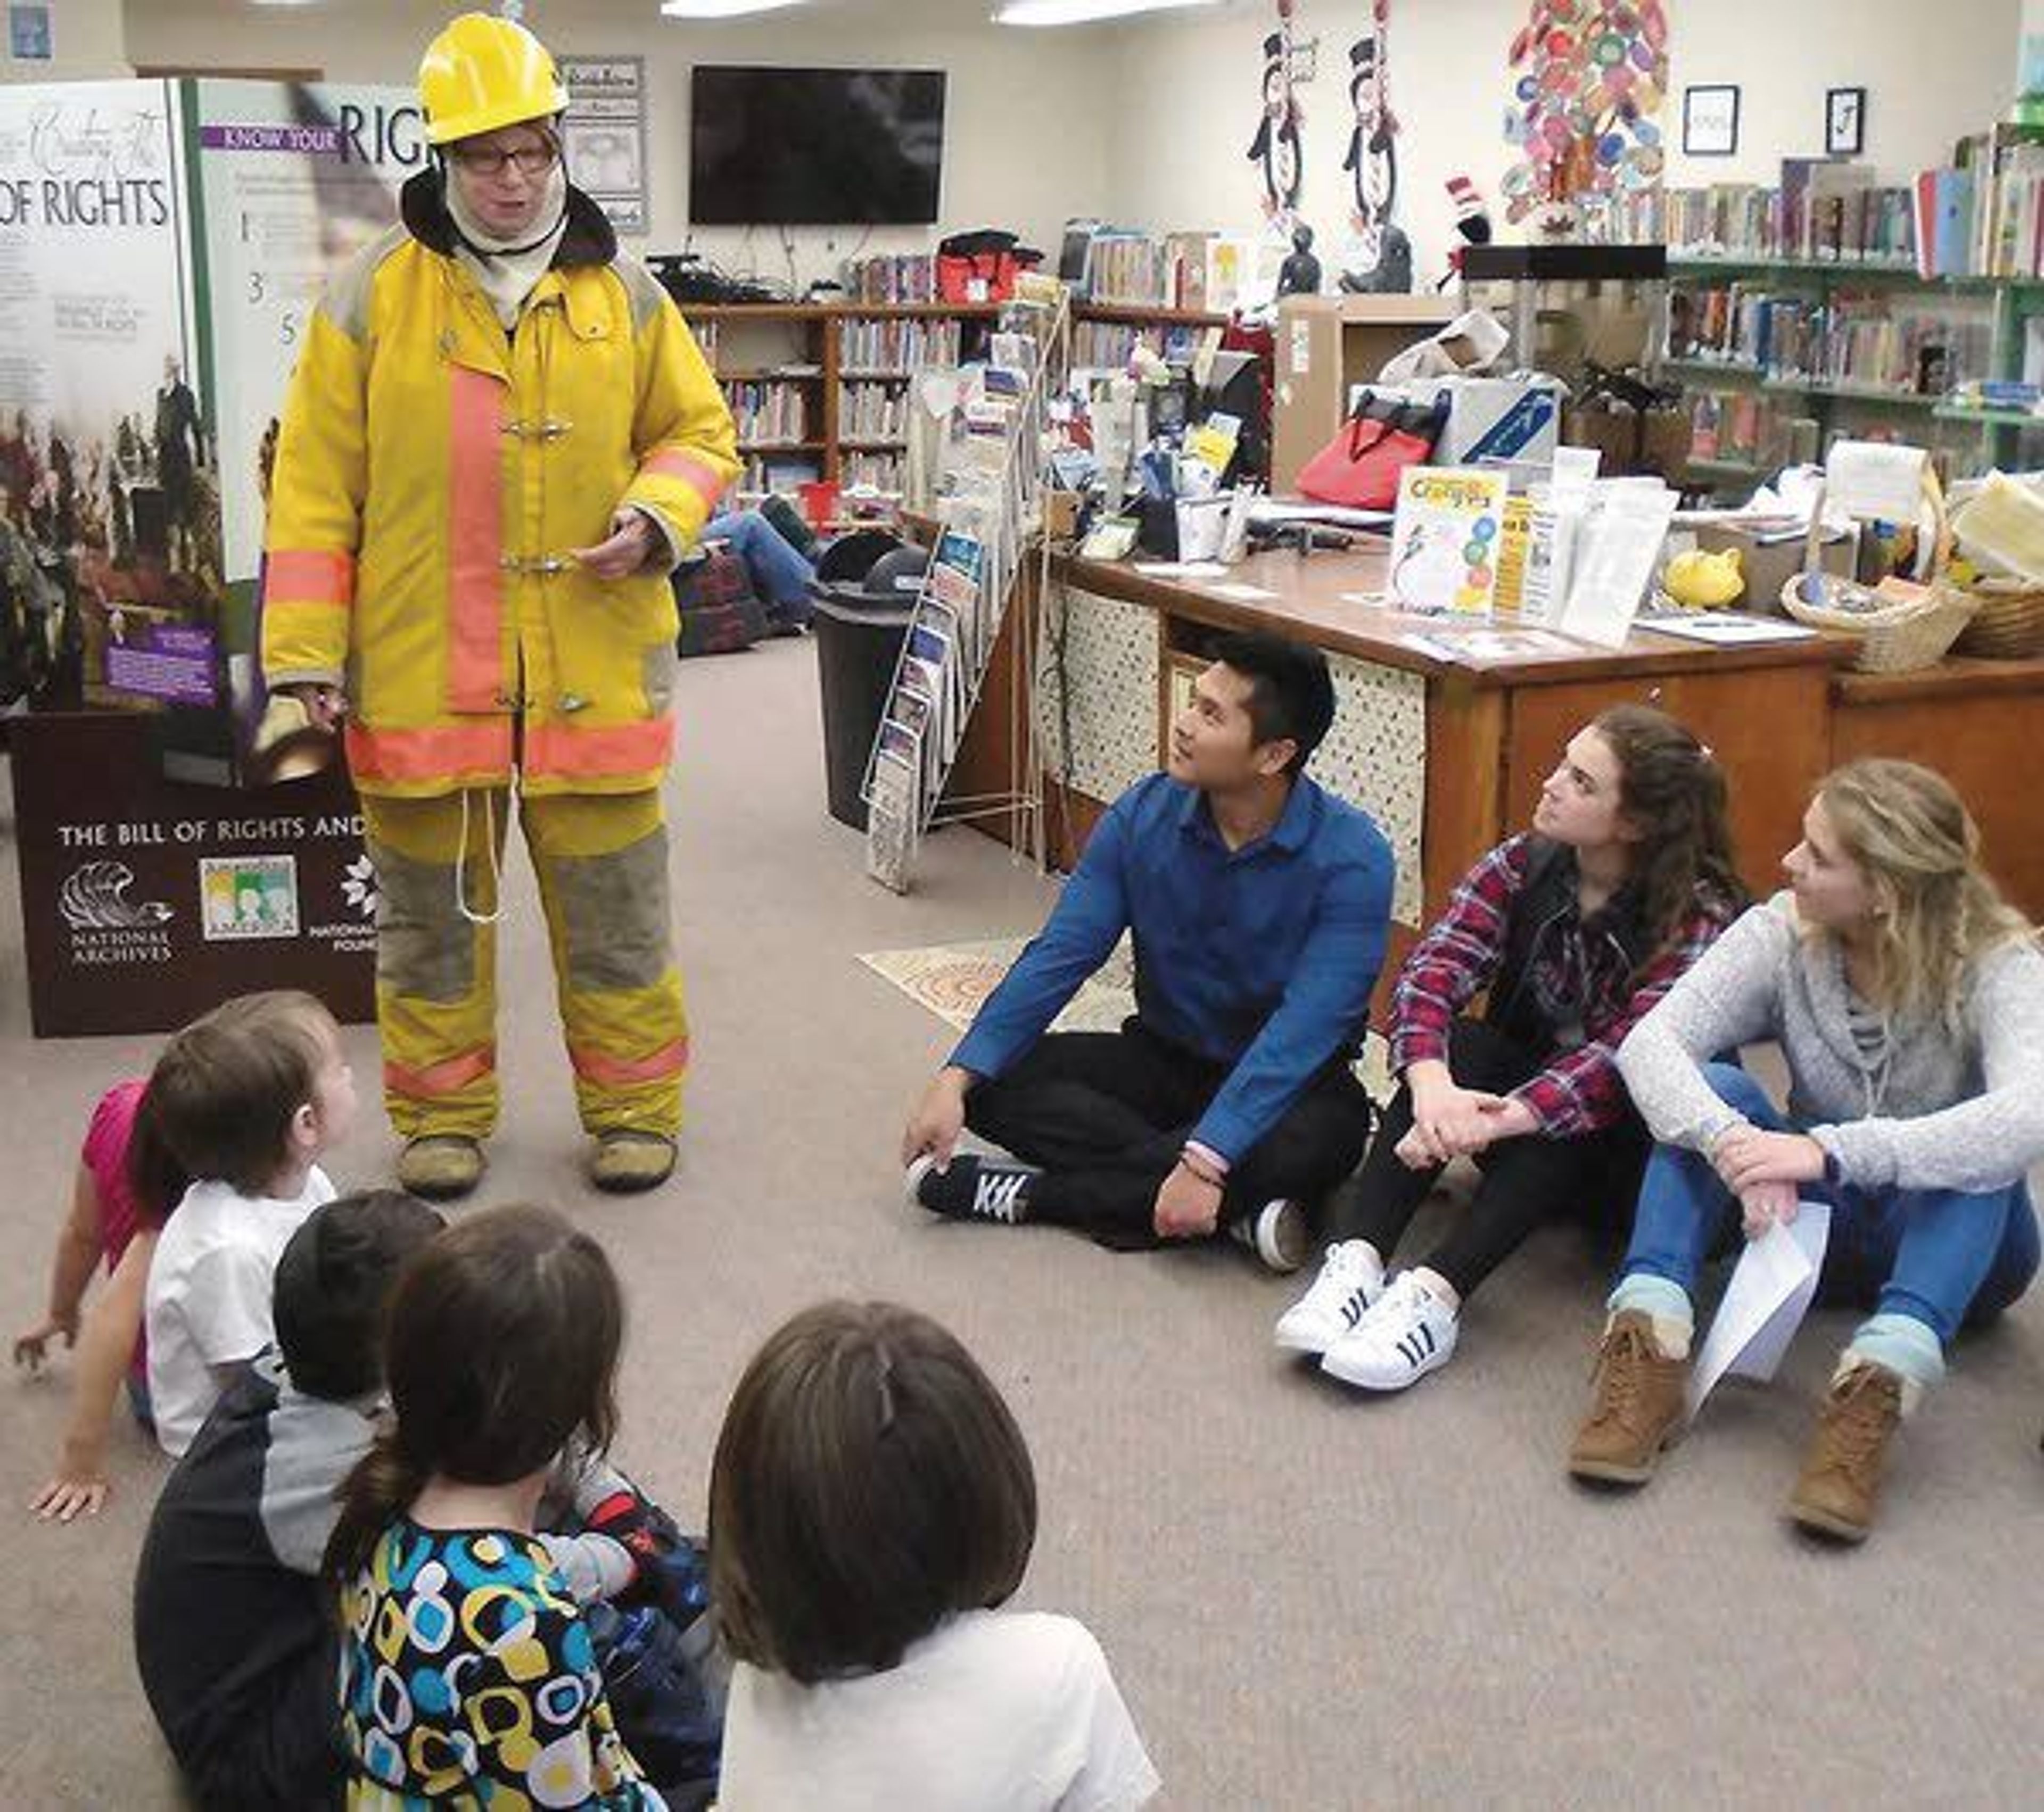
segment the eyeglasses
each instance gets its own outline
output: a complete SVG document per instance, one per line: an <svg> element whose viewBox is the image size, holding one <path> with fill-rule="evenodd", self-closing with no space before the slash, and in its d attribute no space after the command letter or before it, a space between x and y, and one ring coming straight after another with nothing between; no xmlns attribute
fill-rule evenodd
<svg viewBox="0 0 2044 1812"><path fill-rule="evenodd" d="M514 165L521 174L532 178L544 175L551 171L559 157L558 148L548 142L508 150L488 147L455 148L450 155L467 174L481 178L496 178L503 175L508 166Z"/></svg>

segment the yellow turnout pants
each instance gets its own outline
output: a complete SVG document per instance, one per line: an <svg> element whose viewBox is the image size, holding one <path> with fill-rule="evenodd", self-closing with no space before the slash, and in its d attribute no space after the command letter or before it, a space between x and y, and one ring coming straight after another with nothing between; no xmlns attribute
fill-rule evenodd
<svg viewBox="0 0 2044 1812"><path fill-rule="evenodd" d="M518 809L548 920L559 1008L582 1126L592 1133L628 1127L672 1135L679 1131L689 1042L682 980L673 955L667 829L659 790L615 795L559 795L522 798ZM378 876L378 1006L389 1115L400 1135L490 1134L498 1117L494 927L470 921L497 913L497 884L512 801L503 787L425 799L363 797L366 839Z"/></svg>

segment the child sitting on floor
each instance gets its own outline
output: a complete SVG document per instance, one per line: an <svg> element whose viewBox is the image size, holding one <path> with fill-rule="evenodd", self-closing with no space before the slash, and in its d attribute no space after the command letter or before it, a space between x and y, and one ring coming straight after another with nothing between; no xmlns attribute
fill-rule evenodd
<svg viewBox="0 0 2044 1812"><path fill-rule="evenodd" d="M234 999L174 1035L152 1071L148 1093L166 1144L194 1180L163 1230L149 1268L146 1312L149 1391L159 1443L174 1458L183 1454L236 1365L255 1357L271 1339L271 1280L279 1257L301 1223L336 1193L316 1160L345 1134L356 1110L354 1085L333 1018L309 995L280 990Z"/></svg>
<svg viewBox="0 0 2044 1812"><path fill-rule="evenodd" d="M440 1215L408 1196L384 1192L335 1200L310 1215L293 1235L277 1265L273 1306L278 1340L229 1386L167 1483L153 1512L136 1579L134 1630L137 1665L153 1711L198 1799L209 1807L302 1806L332 1802L343 1780L337 1736L336 1633L316 1575L336 1516L334 1489L371 1444L381 1399L381 1323L402 1264L442 1229Z"/></svg>
<svg viewBox="0 0 2044 1812"><path fill-rule="evenodd" d="M74 1183L71 1208L52 1260L48 1309L43 1321L15 1340L14 1361L33 1372L41 1370L54 1338L76 1346L71 1411L55 1470L30 1503L39 1517L67 1523L79 1514L97 1514L108 1493L104 1457L115 1403L124 1381L139 1420L150 1423L144 1345L141 1340L146 1282L159 1232L190 1181L153 1130L144 1079L120 1082L101 1098L89 1122ZM81 1324L79 1308L94 1273L103 1259L109 1277Z"/></svg>
<svg viewBox="0 0 2044 1812"><path fill-rule="evenodd" d="M551 1210L512 1206L471 1216L426 1247L401 1280L390 1314L385 1358L394 1420L348 1476L323 1571L342 1612L340 1714L351 1802L370 1804L494 1801L628 1812L667 1806L620 1735L594 1643L570 1578L537 1534L541 1499L563 1453L601 1457L617 1422L614 1383L624 1315L617 1277L600 1246Z"/></svg>
<svg viewBox="0 0 2044 1812"><path fill-rule="evenodd" d="M838 1303L813 1307L780 1329L751 1362L728 1409L716 1455L711 1491L711 1581L735 1667L729 1702L720 1807L726 1812L828 1806L832 1812L1116 1812L1147 1802L1159 1782L1096 1640L1070 1618L1000 1610L1020 1584L1036 1533L1036 1491L1029 1450L1001 1394L956 1339L928 1318L893 1305Z"/></svg>
<svg viewBox="0 0 2044 1812"><path fill-rule="evenodd" d="M327 1204L300 1227L278 1265L274 1297L278 1340L231 1385L166 1486L152 1518L136 1585L136 1651L143 1681L159 1724L198 1797L208 1806L294 1806L332 1800L345 1779L338 1694L339 1634L317 1572L339 1515L338 1489L371 1449L382 1410L382 1329L402 1264L441 1230L440 1216L407 1196L385 1191ZM664 1759L679 1740L678 1776L713 1774L720 1716L705 1680L706 1582L694 1548L666 1537L664 1520L616 1472L600 1467L570 1481L584 1533L542 1538L581 1603L604 1595L660 1603L590 1606L600 1663L617 1661L625 1683L620 1720Z"/></svg>

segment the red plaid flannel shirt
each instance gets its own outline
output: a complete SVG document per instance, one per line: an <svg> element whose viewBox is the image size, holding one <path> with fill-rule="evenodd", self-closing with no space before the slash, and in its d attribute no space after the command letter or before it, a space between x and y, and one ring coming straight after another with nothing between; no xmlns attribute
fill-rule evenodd
<svg viewBox="0 0 2044 1812"><path fill-rule="evenodd" d="M1617 1123L1625 1110L1627 1096L1614 1058L1626 1036L1737 915L1736 904L1700 889L1694 909L1672 939L1634 977L1621 965L1592 963L1583 992L1585 1042L1552 1059L1512 1094L1531 1110L1544 1137L1579 1137ZM1471 1000L1494 981L1504 954L1508 919L1530 866L1531 839L1521 835L1492 850L1458 884L1444 913L1410 954L1394 990L1390 1052L1393 1070L1401 1074L1416 1061L1447 1059L1450 1026ZM1536 963L1552 960L1536 951Z"/></svg>

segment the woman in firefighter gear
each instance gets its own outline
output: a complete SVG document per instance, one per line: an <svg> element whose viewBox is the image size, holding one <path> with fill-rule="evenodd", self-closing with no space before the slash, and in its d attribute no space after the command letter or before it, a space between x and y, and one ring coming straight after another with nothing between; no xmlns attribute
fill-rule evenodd
<svg viewBox="0 0 2044 1812"><path fill-rule="evenodd" d="M681 977L674 956L662 782L670 758L677 613L667 576L738 470L734 428L717 383L672 301L619 246L602 211L566 180L558 123L567 101L551 56L516 22L473 13L455 20L427 50L419 84L432 164L404 185L400 224L336 275L314 317L286 399L268 520L262 643L267 683L344 736L378 877L378 998L387 1109L405 1144L399 1180L420 1195L458 1196L476 1186L498 1111L494 965L501 862L514 794L542 898L592 1181L611 1192L656 1187L672 1173L689 1047Z"/></svg>

